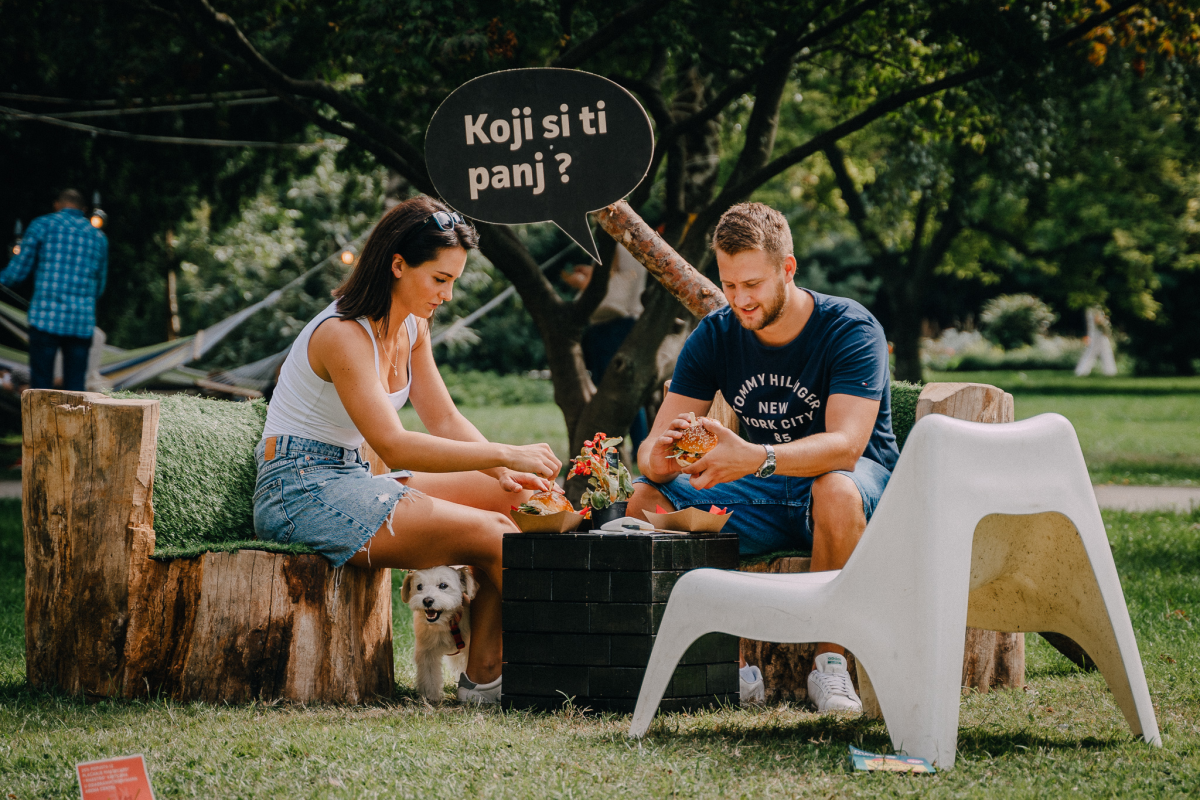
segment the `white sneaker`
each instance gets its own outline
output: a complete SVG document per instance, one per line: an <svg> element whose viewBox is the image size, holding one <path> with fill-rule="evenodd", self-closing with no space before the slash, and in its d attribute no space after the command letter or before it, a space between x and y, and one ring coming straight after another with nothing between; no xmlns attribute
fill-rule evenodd
<svg viewBox="0 0 1200 800"><path fill-rule="evenodd" d="M762 674L757 666L748 665L739 670L740 698L740 705L761 704L765 702L765 687Z"/></svg>
<svg viewBox="0 0 1200 800"><path fill-rule="evenodd" d="M861 713L862 709L861 701L855 692L846 664L845 656L833 653L821 653L814 661L814 668L807 680L809 698L819 713L834 711L845 711Z"/></svg>
<svg viewBox="0 0 1200 800"><path fill-rule="evenodd" d="M465 672L460 674L458 683L457 696L458 700L463 703L472 703L482 705L498 704L500 700L502 676L487 684L477 684L469 680Z"/></svg>

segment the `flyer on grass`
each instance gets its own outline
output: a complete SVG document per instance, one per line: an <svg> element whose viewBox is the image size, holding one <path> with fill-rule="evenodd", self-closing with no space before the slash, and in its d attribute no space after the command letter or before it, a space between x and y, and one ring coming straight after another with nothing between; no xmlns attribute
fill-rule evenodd
<svg viewBox="0 0 1200 800"><path fill-rule="evenodd" d="M76 769L79 780L82 800L154 800L154 796L150 783L143 756L139 755L118 757L76 764Z"/></svg>
<svg viewBox="0 0 1200 800"><path fill-rule="evenodd" d="M851 745L849 749L853 768L859 771L878 771L932 774L936 772L934 768L927 760L908 756L873 753L859 749Z"/></svg>

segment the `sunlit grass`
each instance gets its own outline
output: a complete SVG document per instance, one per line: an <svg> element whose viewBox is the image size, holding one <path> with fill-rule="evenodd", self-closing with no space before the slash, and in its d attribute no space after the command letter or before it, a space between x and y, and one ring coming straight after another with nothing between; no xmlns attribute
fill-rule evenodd
<svg viewBox="0 0 1200 800"><path fill-rule="evenodd" d="M1163 735L1162 750L1134 741L1100 676L1079 671L1034 634L1028 637L1027 689L969 696L962 702L958 768L932 777L848 773L847 744L886 750L889 739L881 722L819 716L792 706L660 716L643 743L627 740L628 717L468 710L451 703L434 709L414 699L409 616L395 599L397 690L394 700L355 708L301 708L282 704L238 706L128 701L87 701L24 689L19 505L0 503L0 797L78 797L72 766L78 761L144 752L158 797L314 797L817 797L844 796L1019 797L1076 795L1084 797L1188 797L1200 786L1200 637L1194 625L1200 614L1200 511L1191 515L1104 513Z"/></svg>

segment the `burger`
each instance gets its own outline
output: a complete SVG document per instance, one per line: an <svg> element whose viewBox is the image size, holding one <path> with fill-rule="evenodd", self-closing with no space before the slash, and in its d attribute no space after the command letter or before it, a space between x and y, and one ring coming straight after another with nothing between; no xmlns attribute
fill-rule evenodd
<svg viewBox="0 0 1200 800"><path fill-rule="evenodd" d="M690 465L699 460L716 446L718 442L716 435L707 430L701 422L696 420L694 413L688 412L692 423L683 433L682 437L677 441L670 457L675 458L681 465Z"/></svg>
<svg viewBox="0 0 1200 800"><path fill-rule="evenodd" d="M514 509L519 512L532 515L549 515L564 511L571 512L575 510L569 500L562 493L551 491L543 491L534 494L524 503Z"/></svg>

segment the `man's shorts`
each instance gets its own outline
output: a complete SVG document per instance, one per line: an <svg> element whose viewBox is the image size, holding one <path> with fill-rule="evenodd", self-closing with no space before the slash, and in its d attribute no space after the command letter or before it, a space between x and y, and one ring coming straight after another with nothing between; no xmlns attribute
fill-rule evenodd
<svg viewBox="0 0 1200 800"><path fill-rule="evenodd" d="M657 484L645 478L638 478L634 483L645 483L655 487L679 510L688 507L699 507L706 510L711 506L726 508L732 516L722 532L736 532L739 536L739 550L742 555L756 555L782 550L812 550L813 536L811 485L815 478L776 475L761 479L752 475L703 490L692 488L687 475L678 475L671 483ZM858 460L854 471L834 471L850 478L858 488L862 500L865 517L869 521L890 478L891 472L876 462L864 457Z"/></svg>

